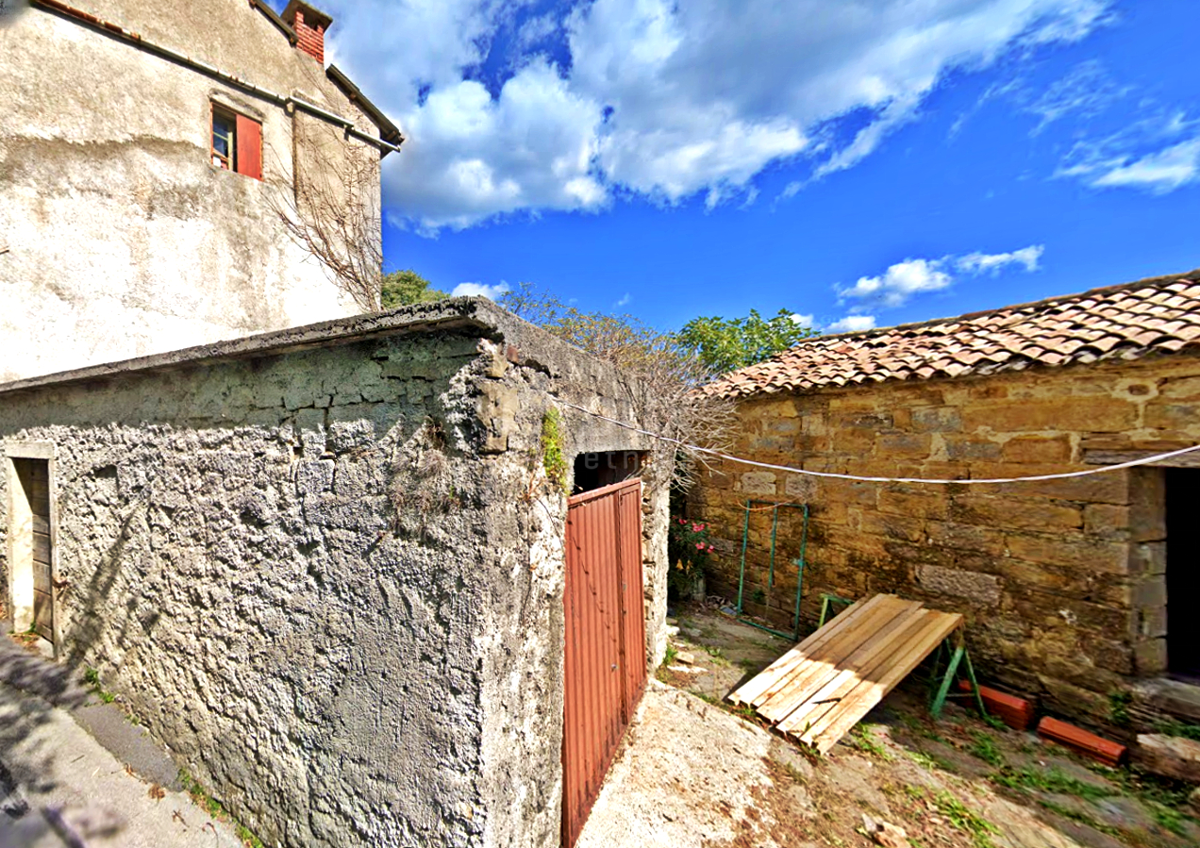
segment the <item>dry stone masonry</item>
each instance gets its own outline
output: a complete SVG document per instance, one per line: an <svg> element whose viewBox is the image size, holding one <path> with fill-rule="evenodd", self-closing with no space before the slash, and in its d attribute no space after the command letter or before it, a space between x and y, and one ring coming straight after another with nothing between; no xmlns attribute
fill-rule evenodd
<svg viewBox="0 0 1200 848"><path fill-rule="evenodd" d="M987 675L1023 693L1038 695L1047 709L1094 723L1109 723L1112 694L1134 690L1167 670L1168 652L1164 468L1139 468L1068 480L1000 485L879 484L810 478L727 463L706 479L691 501L694 516L710 523L723 551L713 585L729 597L737 595L745 501L750 498L811 503L812 521L804 582L803 617L815 621L822 592L853 598L889 591L968 615L970 650ZM1034 368L997 374L748 396L740 402L738 435L730 453L774 464L862 476L944 478L1007 478L1071 471L1200 443L1200 359L1184 354L1059 369ZM768 586L771 513L751 514L745 603L748 610L788 628L795 601L796 569L779 566L800 556L801 519L795 510L781 511L775 587Z"/></svg>

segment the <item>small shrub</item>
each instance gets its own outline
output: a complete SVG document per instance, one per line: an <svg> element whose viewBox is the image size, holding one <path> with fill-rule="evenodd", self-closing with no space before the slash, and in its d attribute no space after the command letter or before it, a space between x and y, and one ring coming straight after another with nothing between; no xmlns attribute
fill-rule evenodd
<svg viewBox="0 0 1200 848"><path fill-rule="evenodd" d="M711 543L707 524L679 516L672 516L669 523L668 544L668 560L671 566L668 572L668 588L676 597L688 594L697 577L705 573L709 560L716 549Z"/></svg>

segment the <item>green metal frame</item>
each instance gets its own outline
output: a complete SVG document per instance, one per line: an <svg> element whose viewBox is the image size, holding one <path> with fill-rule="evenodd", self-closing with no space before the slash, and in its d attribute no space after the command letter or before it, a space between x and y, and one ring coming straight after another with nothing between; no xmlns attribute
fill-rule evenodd
<svg viewBox="0 0 1200 848"><path fill-rule="evenodd" d="M828 616L833 604L841 604L845 606L852 605L855 601L850 599L826 593L821 593L822 605L818 625L818 629L824 626L827 620Z"/></svg>
<svg viewBox="0 0 1200 848"><path fill-rule="evenodd" d="M934 718L938 718L948 698L965 697L973 697L981 715L985 718L988 714L981 695L971 660L964 641L962 631L960 630L940 644L935 652L932 673L930 679L930 711ZM960 665L965 667L966 676L971 685L970 691L965 693L951 692L952 686L957 678ZM944 674L940 673L943 654L950 655Z"/></svg>
<svg viewBox="0 0 1200 848"><path fill-rule="evenodd" d="M779 637L800 641L800 610L807 545L810 511L807 503L779 502L755 499L746 499L736 616L738 620ZM795 609L793 621L793 632L789 633L774 629L758 623L745 616L743 606L750 517L755 504L772 506L772 524L768 582L768 588L773 588L775 584L775 565L779 512L780 508L798 508L803 510L803 526L800 544L800 556L792 562L797 566L797 583Z"/></svg>

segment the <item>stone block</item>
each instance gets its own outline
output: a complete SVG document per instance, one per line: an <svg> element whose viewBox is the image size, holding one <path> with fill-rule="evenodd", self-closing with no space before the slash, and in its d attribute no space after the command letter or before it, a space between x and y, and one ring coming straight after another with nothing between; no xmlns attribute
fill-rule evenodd
<svg viewBox="0 0 1200 848"><path fill-rule="evenodd" d="M954 461L995 460L1000 458L1002 449L1000 444L980 437L959 435L949 435L944 438L947 458Z"/></svg>
<svg viewBox="0 0 1200 848"><path fill-rule="evenodd" d="M994 606L999 603L1002 589L1001 578L994 575L929 565L921 565L917 571L917 577L921 587L930 592L964 598L983 605Z"/></svg>
<svg viewBox="0 0 1200 848"><path fill-rule="evenodd" d="M1004 552L1005 544L1003 533L996 529L974 525L956 523L952 521L946 522L930 521L925 524L926 540L930 545L957 550L970 551L998 556Z"/></svg>
<svg viewBox="0 0 1200 848"><path fill-rule="evenodd" d="M777 475L771 472L748 472L740 475L740 490L746 494L761 495L770 495L774 496L777 492Z"/></svg>
<svg viewBox="0 0 1200 848"><path fill-rule="evenodd" d="M964 524L973 524L1002 529L1024 529L1051 532L1057 529L1077 529L1083 526L1082 512L1078 507L1009 498L990 497L986 495L955 496L950 509L950 516L957 522Z"/></svg>
<svg viewBox="0 0 1200 848"><path fill-rule="evenodd" d="M1134 647L1136 672L1141 675L1157 674L1164 672L1167 668L1167 643L1165 638L1155 638L1139 641Z"/></svg>
<svg viewBox="0 0 1200 848"><path fill-rule="evenodd" d="M945 520L949 513L949 501L944 491L900 491L885 488L879 491L878 500L878 508L880 512L941 520Z"/></svg>
<svg viewBox="0 0 1200 848"><path fill-rule="evenodd" d="M921 520L907 516L888 515L874 512L864 512L860 524L860 532L884 537L890 539L898 539L914 542L921 541L925 536Z"/></svg>
<svg viewBox="0 0 1200 848"><path fill-rule="evenodd" d="M930 457L932 445L932 436L925 434L916 434L901 433L897 434L880 434L875 441L876 456L891 461L902 459L922 459Z"/></svg>
<svg viewBox="0 0 1200 848"><path fill-rule="evenodd" d="M955 433L960 431L962 427L962 418L960 410L954 407L934 407L911 409L911 426L914 431L920 433Z"/></svg>
<svg viewBox="0 0 1200 848"><path fill-rule="evenodd" d="M1083 522L1085 533L1091 538L1113 541L1124 541L1130 538L1130 507L1106 504L1087 504L1083 510Z"/></svg>
<svg viewBox="0 0 1200 848"><path fill-rule="evenodd" d="M1200 376L1186 376L1188 377L1169 378L1163 382L1160 392L1163 397L1175 399L1184 399L1200 401Z"/></svg>
<svg viewBox="0 0 1200 848"><path fill-rule="evenodd" d="M1141 766L1152 773L1194 783L1200 783L1200 742L1185 738L1160 734L1139 734L1137 738L1136 759Z"/></svg>
<svg viewBox="0 0 1200 848"><path fill-rule="evenodd" d="M990 490L998 494L1009 495L1020 498L1033 498L1038 497L1092 503L1106 503L1120 505L1128 505L1130 501L1130 487L1128 475L1118 472L1109 472L1089 476L1040 481L999 484ZM997 465L990 469L975 467L972 471L972 477L1027 477L1083 470L1084 466L1065 464L1031 465L1015 468L1009 465Z"/></svg>
<svg viewBox="0 0 1200 848"><path fill-rule="evenodd" d="M1019 436L1011 439L1004 444L1002 454L1005 461L1019 463L1057 463L1070 461L1072 457L1071 438L1066 435L1052 437L1030 436Z"/></svg>
<svg viewBox="0 0 1200 848"><path fill-rule="evenodd" d="M818 484L816 479L808 476L792 474L785 477L785 493L788 497L802 501L812 501L817 493Z"/></svg>
<svg viewBox="0 0 1200 848"><path fill-rule="evenodd" d="M1145 426L1150 429L1196 434L1200 432L1200 418L1197 414L1198 406L1196 402L1170 402L1160 399L1146 403L1145 414Z"/></svg>
<svg viewBox="0 0 1200 848"><path fill-rule="evenodd" d="M1167 555L1166 542L1147 542L1130 545L1130 573L1136 575L1165 575L1167 564Z"/></svg>
<svg viewBox="0 0 1200 848"><path fill-rule="evenodd" d="M1167 625L1167 607L1159 607L1142 609L1137 611L1137 626L1138 636L1144 639L1161 639L1166 637L1168 632Z"/></svg>
<svg viewBox="0 0 1200 848"><path fill-rule="evenodd" d="M1166 536L1166 477L1161 468L1136 468L1129 471L1130 487L1130 501L1129 527L1132 539L1139 542L1164 540Z"/></svg>
<svg viewBox="0 0 1200 848"><path fill-rule="evenodd" d="M1094 396L1088 395L1025 400L1003 404L982 404L965 409L963 413L964 430L971 432L984 428L1000 433L1018 433L1035 431L1124 432L1136 427L1138 408L1132 403L1107 396Z"/></svg>
<svg viewBox="0 0 1200 848"><path fill-rule="evenodd" d="M1110 573L1126 573L1129 567L1128 546L1119 543L1094 541L1061 536L1023 535L1014 534L1008 538L1009 552L1016 558L1032 562L1090 571Z"/></svg>
<svg viewBox="0 0 1200 848"><path fill-rule="evenodd" d="M1134 606L1145 609L1161 607L1166 607L1167 601L1166 574L1141 576L1133 585L1132 602Z"/></svg>

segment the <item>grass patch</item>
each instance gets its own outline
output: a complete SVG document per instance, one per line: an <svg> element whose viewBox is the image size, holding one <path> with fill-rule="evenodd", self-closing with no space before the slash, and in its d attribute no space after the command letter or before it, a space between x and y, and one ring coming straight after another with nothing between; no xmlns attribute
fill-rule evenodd
<svg viewBox="0 0 1200 848"><path fill-rule="evenodd" d="M904 753L908 758L918 765L929 770L941 769L949 771L949 764L940 760L935 756L919 751L904 750Z"/></svg>
<svg viewBox="0 0 1200 848"><path fill-rule="evenodd" d="M1185 836L1184 822L1187 817L1177 809L1156 803L1149 803L1148 806L1157 824L1163 828L1179 836Z"/></svg>
<svg viewBox="0 0 1200 848"><path fill-rule="evenodd" d="M1162 734L1186 738L1195 741L1200 741L1200 725L1182 722L1175 720L1165 720L1156 723L1154 727L1155 731Z"/></svg>
<svg viewBox="0 0 1200 848"><path fill-rule="evenodd" d="M181 770L179 774L180 782L195 804L207 812L211 818L228 823L233 827L238 838L246 848L266 848L260 839L231 815L220 802L211 796L188 772Z"/></svg>
<svg viewBox="0 0 1200 848"><path fill-rule="evenodd" d="M103 688L100 676L98 670L93 667L88 667L85 671L82 678L83 682L89 686L97 697L105 704L111 704L116 700L116 696L112 693Z"/></svg>
<svg viewBox="0 0 1200 848"><path fill-rule="evenodd" d="M993 715L984 713L980 716L981 720L993 729L1000 731L1006 731L1010 729L1001 719Z"/></svg>
<svg viewBox="0 0 1200 848"><path fill-rule="evenodd" d="M862 725L856 725L851 731L848 740L848 744L861 751L883 758L889 758L885 747L873 737L868 728Z"/></svg>
<svg viewBox="0 0 1200 848"><path fill-rule="evenodd" d="M939 812L957 829L970 835L977 848L995 848L990 836L999 832L996 827L976 814L950 793L943 791L933 798Z"/></svg>
<svg viewBox="0 0 1200 848"><path fill-rule="evenodd" d="M1112 796L1118 793L1115 790L1080 780L1054 768L1047 769L1024 767L1017 769L1007 768L989 778L996 784L1010 789L1032 791L1040 791L1052 794L1068 795L1090 801Z"/></svg>
<svg viewBox="0 0 1200 848"><path fill-rule="evenodd" d="M1121 832L1118 828L1097 821L1090 816L1080 811L1071 809L1052 801L1039 799L1038 803L1041 807L1062 817L1088 826L1103 833L1113 836L1120 836Z"/></svg>
<svg viewBox="0 0 1200 848"><path fill-rule="evenodd" d="M997 768L1003 768L1006 763L1003 755L993 739L989 734L976 731L971 734L973 741L967 749L972 755Z"/></svg>

